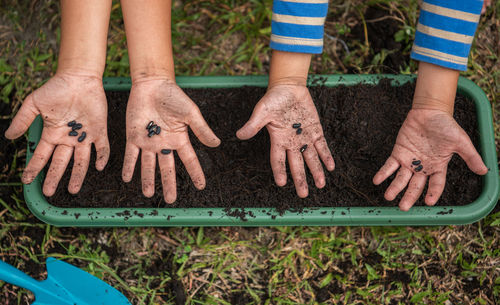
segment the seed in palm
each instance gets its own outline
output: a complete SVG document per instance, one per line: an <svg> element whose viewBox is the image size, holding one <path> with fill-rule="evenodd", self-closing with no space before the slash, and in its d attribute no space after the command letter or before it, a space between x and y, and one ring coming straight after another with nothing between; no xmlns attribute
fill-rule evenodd
<svg viewBox="0 0 500 305"><path fill-rule="evenodd" d="M171 153L171 150L169 149L162 149L161 152L162 154L167 155Z"/></svg>
<svg viewBox="0 0 500 305"><path fill-rule="evenodd" d="M82 124L78 123L77 123L73 125L72 128L73 131L78 130L82 128Z"/></svg>
<svg viewBox="0 0 500 305"><path fill-rule="evenodd" d="M86 136L86 132L82 132L82 133L78 139L78 142L81 142L85 140Z"/></svg>
<svg viewBox="0 0 500 305"><path fill-rule="evenodd" d="M161 131L161 127L160 126L156 126L155 131L156 134L159 135Z"/></svg>
<svg viewBox="0 0 500 305"><path fill-rule="evenodd" d="M413 165L417 166L421 164L421 161L419 160L414 160L416 161L412 161L412 165Z"/></svg>
<svg viewBox="0 0 500 305"><path fill-rule="evenodd" d="M148 137L153 137L151 136L155 135L155 131L154 130L150 130L148 134Z"/></svg>
<svg viewBox="0 0 500 305"><path fill-rule="evenodd" d="M416 172L420 172L423 168L423 166L422 165L418 165L415 169Z"/></svg>
<svg viewBox="0 0 500 305"><path fill-rule="evenodd" d="M73 127L76 123L76 122L77 121L73 120L69 122L68 122L67 126L69 127Z"/></svg>
<svg viewBox="0 0 500 305"><path fill-rule="evenodd" d="M78 136L78 132L73 130L69 132L69 136Z"/></svg>
<svg viewBox="0 0 500 305"><path fill-rule="evenodd" d="M301 154L302 153L307 149L308 145L307 144L303 145L300 149Z"/></svg>
<svg viewBox="0 0 500 305"><path fill-rule="evenodd" d="M291 125L293 126L292 127L295 129L297 129L301 127L301 123L295 123Z"/></svg>
<svg viewBox="0 0 500 305"><path fill-rule="evenodd" d="M148 130L153 126L154 122L152 121L150 121L146 127L147 131Z"/></svg>
<svg viewBox="0 0 500 305"><path fill-rule="evenodd" d="M296 134L299 135L302 133L302 128L299 128L296 130Z"/></svg>

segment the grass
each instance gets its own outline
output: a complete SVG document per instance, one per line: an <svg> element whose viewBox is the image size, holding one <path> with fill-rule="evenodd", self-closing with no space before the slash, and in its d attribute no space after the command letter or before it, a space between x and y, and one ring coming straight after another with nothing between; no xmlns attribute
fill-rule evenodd
<svg viewBox="0 0 500 305"><path fill-rule="evenodd" d="M0 258L40 279L45 276L43 263L47 256L54 256L81 267L123 291L134 304L272 304L498 304L500 300L500 215L498 210L478 223L464 226L418 227L360 227L182 228L87 229L58 228L38 222L25 207L19 179L24 163L26 145L19 141L8 143L0 160ZM263 74L268 72L270 59L269 38L272 1L175 1L172 16L177 75L221 75ZM310 73L346 73L415 72L416 65L408 59L417 13L417 0L386 1L330 1L324 52L313 59ZM39 86L55 71L59 25L58 5L56 1L34 2L8 1L0 10L0 110L7 108L0 117L2 121L11 118L26 95ZM468 71L464 73L484 90L492 102L497 142L500 138L498 91L500 82L498 29L500 21L500 2L482 18L471 54ZM127 76L129 69L126 42L120 5L113 2L105 76ZM379 46L370 28L379 25L367 6L383 8L390 12L389 19L398 29L388 40L400 44L400 53L383 44ZM0 283L0 303L11 305L4 300L17 299L13 304L27 304L32 297L24 290ZM401 66L394 65L400 59Z"/></svg>

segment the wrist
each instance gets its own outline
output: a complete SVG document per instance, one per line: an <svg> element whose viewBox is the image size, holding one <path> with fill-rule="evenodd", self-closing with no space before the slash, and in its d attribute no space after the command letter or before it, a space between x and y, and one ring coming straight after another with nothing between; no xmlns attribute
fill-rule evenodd
<svg viewBox="0 0 500 305"><path fill-rule="evenodd" d="M169 81L175 83L175 74L173 69L163 68L142 68L140 69L131 69L131 77L132 83L137 83L146 81L157 80L162 80Z"/></svg>
<svg viewBox="0 0 500 305"><path fill-rule="evenodd" d="M311 54L286 52L274 50L272 55L271 64L268 87L270 88L277 85L291 85L306 86L309 67L310 66Z"/></svg>
<svg viewBox="0 0 500 305"><path fill-rule="evenodd" d="M68 76L73 77L92 78L101 81L103 72L97 71L93 69L78 68L68 67L58 67L55 76Z"/></svg>

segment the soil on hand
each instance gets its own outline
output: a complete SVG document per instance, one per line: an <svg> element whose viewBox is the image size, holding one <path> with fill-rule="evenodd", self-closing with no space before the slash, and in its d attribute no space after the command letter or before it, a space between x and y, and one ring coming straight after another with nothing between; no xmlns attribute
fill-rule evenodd
<svg viewBox="0 0 500 305"><path fill-rule="evenodd" d="M156 192L152 198L144 197L141 190L140 169L140 156L136 167L133 180L129 183L124 183L121 178L122 165L125 145L125 114L128 92L109 92L107 96L109 105L108 121L111 156L108 164L103 172L97 172L93 166L95 158L95 153L82 189L77 195L68 194L67 189L72 165L71 162L54 196L48 199L53 205L65 207L274 207L281 211L302 209L306 207L363 206L396 206L402 194L392 203L382 197L392 178L378 186L373 185L372 178L391 153L398 131L411 105L415 85L410 83L393 88L388 80L384 80L377 86L368 85L344 86L329 88L319 86L309 88L317 107L328 143L336 163L336 169L332 172L326 172L326 187L317 190L309 172L308 177L310 195L302 200L297 195L289 172L286 187L276 187L269 162L269 137L265 128L251 140L239 141L234 134L249 118L254 106L265 93L265 88L248 87L233 89L191 89L185 91L198 105L209 124L223 142L218 148L204 147L191 133L191 139L206 176L207 186L203 191L196 190L176 154L178 200L170 206L163 201L161 181L157 165ZM482 189L481 177L471 172L456 154L449 164L446 188L437 205L462 205L470 203L478 197ZM459 95L456 101L455 118L470 136L477 148L478 137L474 104ZM423 195L417 204L423 206Z"/></svg>

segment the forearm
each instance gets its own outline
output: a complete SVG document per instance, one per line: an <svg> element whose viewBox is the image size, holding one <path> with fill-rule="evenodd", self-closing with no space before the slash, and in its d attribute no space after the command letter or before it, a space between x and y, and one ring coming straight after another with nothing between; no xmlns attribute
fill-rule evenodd
<svg viewBox="0 0 500 305"><path fill-rule="evenodd" d="M106 59L107 36L111 7L111 0L89 0L83 1L65 0L61 0L61 43L59 52L57 73L74 73L98 77L102 77L104 70Z"/></svg>
<svg viewBox="0 0 500 305"><path fill-rule="evenodd" d="M311 54L303 53L295 53L273 50L270 71L268 88L270 88L276 85L281 84L301 85L305 86L307 83L307 79L311 58Z"/></svg>
<svg viewBox="0 0 500 305"><path fill-rule="evenodd" d="M459 71L424 62L420 62L419 67L415 93L413 100L413 109L424 109L441 110L449 113L453 116L453 110L459 74Z"/></svg>
<svg viewBox="0 0 500 305"><path fill-rule="evenodd" d="M173 59L171 36L171 0L150 0L145 2L136 0L121 0L126 32L129 55L132 82L136 82L142 79L155 78L163 78L175 80L174 64Z"/></svg>

